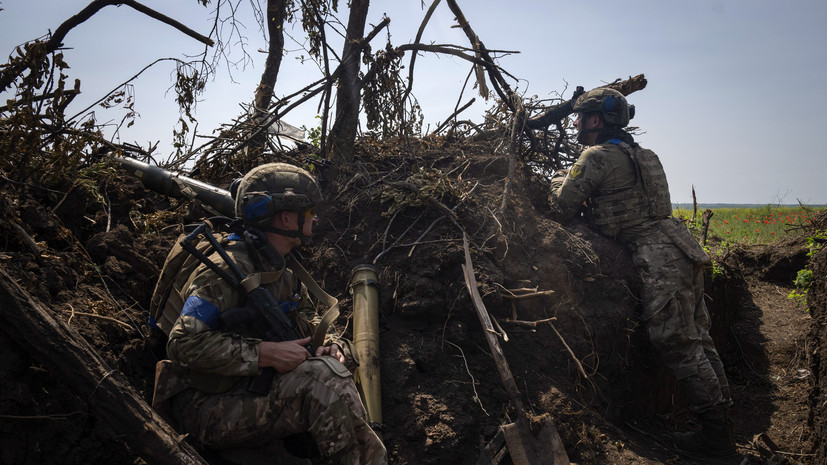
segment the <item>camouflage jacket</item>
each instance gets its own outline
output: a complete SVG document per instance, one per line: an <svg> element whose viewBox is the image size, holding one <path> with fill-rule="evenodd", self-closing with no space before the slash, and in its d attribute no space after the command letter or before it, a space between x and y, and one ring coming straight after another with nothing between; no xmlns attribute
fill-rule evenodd
<svg viewBox="0 0 827 465"><path fill-rule="evenodd" d="M609 142L593 146L584 151L565 176L555 175L551 182L550 202L552 213L562 220L570 219L585 211L588 217L590 204L595 197L630 190L636 185L638 172L629 156L616 144ZM637 262L643 263L657 255L667 261L684 257L697 264L707 263L710 258L681 221L661 212L662 217L652 217L647 206L637 203L641 211L623 212L628 219L617 223L617 232L612 236L631 249ZM657 196L667 196L654 200L668 204L668 191L665 184L653 193ZM657 161L658 168L663 171Z"/></svg>
<svg viewBox="0 0 827 465"><path fill-rule="evenodd" d="M188 387L214 393L226 392L243 377L255 376L261 372L258 366L259 345L266 331L256 319L230 328L225 326L223 317L228 311L245 306L245 294L217 276L202 263L192 274L189 285L180 291L184 306L169 335L167 352L174 369L165 375L161 386L156 386L156 402L161 401ZM291 321L301 337L311 336L320 319L304 285L298 281L284 263L265 263L258 253L251 251L243 241L235 240L227 243L225 251L246 276L261 272L263 286L270 291ZM216 253L210 257L221 268L229 273L229 267ZM328 336L326 343L336 342L345 350L349 345L339 338Z"/></svg>
<svg viewBox="0 0 827 465"><path fill-rule="evenodd" d="M602 144L595 145L583 151L579 158L564 176L556 176L552 178L549 200L552 212L559 220L567 220L578 216L584 211L588 216L588 208L592 198L612 192L617 192L631 189L636 185L637 177L635 166L626 153L615 144L607 142ZM641 211L635 218L622 223L616 238L626 243L638 236L646 233L660 220L649 218L646 213Z"/></svg>

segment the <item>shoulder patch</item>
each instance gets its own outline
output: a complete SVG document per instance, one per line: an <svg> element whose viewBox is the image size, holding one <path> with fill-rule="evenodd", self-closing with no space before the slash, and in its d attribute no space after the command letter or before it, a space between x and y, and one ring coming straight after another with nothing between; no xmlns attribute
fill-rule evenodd
<svg viewBox="0 0 827 465"><path fill-rule="evenodd" d="M573 165L569 172L569 176L571 179L575 179L581 175L582 173L582 166L576 164L574 165Z"/></svg>

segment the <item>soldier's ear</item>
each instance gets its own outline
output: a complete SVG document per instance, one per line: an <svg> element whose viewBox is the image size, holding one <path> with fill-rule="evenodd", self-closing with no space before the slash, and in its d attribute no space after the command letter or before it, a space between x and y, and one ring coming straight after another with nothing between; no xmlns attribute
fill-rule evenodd
<svg viewBox="0 0 827 465"><path fill-rule="evenodd" d="M603 119L601 117L598 113L593 113L588 116L588 129L595 129L602 128L604 125Z"/></svg>

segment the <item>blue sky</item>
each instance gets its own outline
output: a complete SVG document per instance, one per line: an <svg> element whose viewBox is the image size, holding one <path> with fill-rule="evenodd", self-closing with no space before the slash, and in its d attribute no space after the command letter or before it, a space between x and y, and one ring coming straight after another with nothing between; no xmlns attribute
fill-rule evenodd
<svg viewBox="0 0 827 465"><path fill-rule="evenodd" d="M827 203L827 162L820 139L827 122L827 26L827 3L822 0L709 0L659 1L651 0L568 2L457 0L470 23L488 49L521 51L500 60L500 65L521 81L510 84L522 93L547 98L581 85L588 89L619 78L645 73L650 85L629 98L638 111L632 123L645 131L637 141L658 153L667 172L673 202L690 202L693 184L700 203ZM128 7L110 7L70 32L64 42L72 76L82 79L82 94L73 105L77 112L157 58L198 54L204 46L170 27L150 19ZM252 17L246 21L252 59L245 69L232 70L234 83L223 68L198 107L199 131L206 133L240 114L239 102L249 102L263 67L264 54L255 52L266 44ZM133 86L140 120L120 133L121 142L159 141L166 154L178 115L170 88L172 65L163 65L144 74ZM14 46L54 29L89 3L85 0L0 0L0 52L10 54ZM469 65L458 58L424 55L417 58L414 91L432 128L453 111ZM412 41L424 13L420 0L373 0L368 23L377 24L385 12L390 18L391 40L395 46ZM209 11L192 0L144 0L144 4L170 16L205 35L210 32ZM281 96L297 90L318 76L314 64L300 65L301 46L289 42L276 90ZM443 1L425 31L423 42L468 44ZM288 115L288 122L313 128L318 101L313 101ZM485 104L480 103L462 116L480 122ZM98 121L118 120L120 115L97 112ZM250 12L247 0L240 1L241 13ZM473 90L467 90L461 102L477 96ZM303 41L299 27L287 31ZM373 41L376 48L384 42L385 33Z"/></svg>

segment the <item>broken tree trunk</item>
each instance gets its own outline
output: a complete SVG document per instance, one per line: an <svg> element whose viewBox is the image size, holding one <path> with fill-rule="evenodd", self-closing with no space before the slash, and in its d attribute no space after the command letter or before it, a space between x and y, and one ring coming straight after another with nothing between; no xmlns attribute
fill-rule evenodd
<svg viewBox="0 0 827 465"><path fill-rule="evenodd" d="M710 220L714 213L711 209L706 209L702 215L702 233L701 244L706 247L707 241L707 237Z"/></svg>
<svg viewBox="0 0 827 465"><path fill-rule="evenodd" d="M48 367L51 373L80 397L88 399L88 409L92 414L106 422L111 429L121 435L130 448L150 463L166 465L207 465L206 461L145 403L124 377L109 367L96 351L73 329L61 321L54 318L44 306L35 300L8 275L4 269L0 268L0 327L29 353Z"/></svg>

